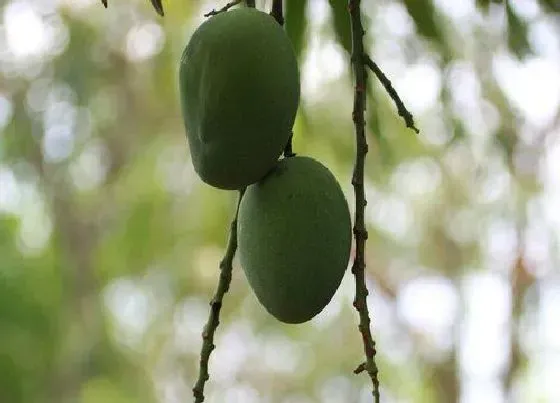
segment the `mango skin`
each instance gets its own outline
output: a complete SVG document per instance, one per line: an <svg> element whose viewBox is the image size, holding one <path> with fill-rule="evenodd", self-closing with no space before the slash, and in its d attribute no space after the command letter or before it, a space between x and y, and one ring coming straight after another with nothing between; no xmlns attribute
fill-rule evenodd
<svg viewBox="0 0 560 403"><path fill-rule="evenodd" d="M230 190L242 188L259 180L274 166L287 142L291 133L300 99L300 79L296 56L289 38L277 22L269 15L256 9L243 7L209 18L194 32L182 55L179 71L179 82L182 113L194 169L204 182L217 188Z"/></svg>
<svg viewBox="0 0 560 403"><path fill-rule="evenodd" d="M297 156L284 159L262 180L248 187L239 207L238 224L238 249L240 262L250 285L258 299L268 312L282 322L294 324L306 322L322 311L332 298L340 284L349 262L352 238L350 213L346 199L335 177L324 165L309 157Z"/></svg>

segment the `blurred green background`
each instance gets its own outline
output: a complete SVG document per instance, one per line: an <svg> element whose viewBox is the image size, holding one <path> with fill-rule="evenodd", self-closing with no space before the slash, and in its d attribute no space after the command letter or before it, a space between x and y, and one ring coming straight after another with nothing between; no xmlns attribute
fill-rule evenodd
<svg viewBox="0 0 560 403"><path fill-rule="evenodd" d="M197 372L202 330L217 281L236 195L205 186L193 173L179 110L177 75L179 56L204 14L225 1L164 0L166 16L160 19L147 0L110 0L107 11L98 0L15 0L1 2L0 39L0 402L169 403L189 402ZM495 1L363 0L367 50L391 80L415 117L420 135L405 128L388 96L371 75L366 127L370 149L367 160L367 218L370 235L367 247L367 272L372 329L377 342L383 402L560 403L560 143L560 8L557 0L511 0L507 6ZM333 403L371 401L369 379L351 374L363 358L357 313L352 309L353 279L349 271L333 300L320 315L304 325L283 325L267 314L254 297L236 260L230 293L226 297L207 384L207 402ZM298 52L302 76L302 100L295 128L294 151L318 158L337 175L352 206L351 176L354 154L349 24L345 0L286 0L286 27ZM257 1L257 7L269 11L271 1Z"/></svg>

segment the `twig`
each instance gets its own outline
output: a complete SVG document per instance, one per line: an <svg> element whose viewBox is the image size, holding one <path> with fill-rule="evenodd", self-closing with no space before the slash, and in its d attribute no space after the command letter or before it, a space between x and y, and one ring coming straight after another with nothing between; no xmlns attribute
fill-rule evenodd
<svg viewBox="0 0 560 403"><path fill-rule="evenodd" d="M161 0L150 0L152 5L158 14L163 17L164 15L164 11ZM102 3L105 8L109 7L108 6L108 0L101 0Z"/></svg>
<svg viewBox="0 0 560 403"><path fill-rule="evenodd" d="M164 11L161 0L151 0L151 2L156 11L159 15L163 17L164 15Z"/></svg>
<svg viewBox="0 0 560 403"><path fill-rule="evenodd" d="M240 203L242 199L245 189L239 191L239 195L235 214L230 226L230 230L227 248L224 257L220 263L220 274L218 286L214 296L210 303L211 308L210 313L202 334L203 341L200 356L200 364L198 380L192 390L195 399L195 403L202 403L204 400L204 390L205 382L209 379L208 364L210 356L215 347L213 343L215 331L218 327L223 298L229 289L232 275L232 264L237 248L237 222Z"/></svg>
<svg viewBox="0 0 560 403"><path fill-rule="evenodd" d="M227 11L234 6L240 3L241 3L242 0L235 0L228 3L223 7L217 10L215 9L205 14L204 13L204 17L209 17L214 16Z"/></svg>
<svg viewBox="0 0 560 403"><path fill-rule="evenodd" d="M364 57L364 61L367 67L368 67L373 71L380 82L381 82L385 89L393 100L397 107L398 113L404 120L407 127L413 130L417 133L420 131L415 127L413 116L407 109L394 88L393 87L391 82L385 75L375 62L366 54Z"/></svg>
<svg viewBox="0 0 560 403"><path fill-rule="evenodd" d="M355 195L355 220L353 229L356 245L355 257L352 268L352 272L355 277L355 297L353 305L358 312L360 320L359 327L363 342L366 361L353 372L360 373L366 370L371 379L373 387L373 396L376 403L380 401L379 390L378 370L375 361L375 343L372 338L370 327L370 319L367 304L368 291L365 282L365 245L368 234L365 225L365 210L367 202L365 197L364 182L364 173L365 157L368 151L368 146L365 131L364 115L366 98L365 91L367 78L364 59L363 37L365 33L361 21L360 0L348 0L348 7L351 19L352 39L352 62L356 83L355 88L353 114L352 115L355 127L356 139L356 159L352 179Z"/></svg>

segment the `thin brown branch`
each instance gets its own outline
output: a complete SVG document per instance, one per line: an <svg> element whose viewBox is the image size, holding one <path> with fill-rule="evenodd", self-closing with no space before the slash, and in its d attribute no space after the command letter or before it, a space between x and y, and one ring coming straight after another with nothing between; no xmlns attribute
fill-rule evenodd
<svg viewBox="0 0 560 403"><path fill-rule="evenodd" d="M209 17L217 15L221 13L226 12L231 8L239 4L243 0L235 0L228 3L223 7L217 10L215 9L205 14L204 13L204 17Z"/></svg>
<svg viewBox="0 0 560 403"><path fill-rule="evenodd" d="M192 390L195 399L195 403L202 403L204 400L204 389L205 383L209 378L208 366L210 355L215 348L214 341L214 336L219 324L220 313L224 296L228 292L232 275L233 261L237 248L237 222L240 202L244 193L244 189L240 190L235 214L230 226L230 230L227 248L224 257L220 263L220 275L217 289L213 298L210 303L211 308L207 322L202 333L203 341L200 356L199 378Z"/></svg>
<svg viewBox="0 0 560 403"><path fill-rule="evenodd" d="M368 291L365 281L365 246L368 234L365 225L365 210L367 202L365 197L364 178L365 157L368 151L368 146L365 131L364 111L366 105L365 90L367 83L367 79L364 56L363 37L365 33L361 21L360 0L348 0L348 7L351 19L352 39L352 62L355 79L355 88L353 114L356 138L356 159L352 179L355 195L355 220L353 229L356 245L355 257L352 268L352 272L355 277L355 293L354 306L358 312L360 320L359 327L363 343L366 361L356 369L355 373L366 371L371 379L373 387L373 396L376 403L380 401L378 371L375 361L375 343L372 338L370 327L370 319L367 304Z"/></svg>
<svg viewBox="0 0 560 403"><path fill-rule="evenodd" d="M161 0L150 0L152 5L158 14L163 17L164 15L164 11ZM105 8L109 7L108 6L108 0L101 0L102 3Z"/></svg>
<svg viewBox="0 0 560 403"><path fill-rule="evenodd" d="M389 95L393 100L397 108L399 114L404 120L407 128L414 130L417 134L420 131L415 127L413 115L409 112L400 98L398 94L392 85L391 81L390 81L379 67L368 55L364 55L364 61L367 67L371 69L382 84Z"/></svg>

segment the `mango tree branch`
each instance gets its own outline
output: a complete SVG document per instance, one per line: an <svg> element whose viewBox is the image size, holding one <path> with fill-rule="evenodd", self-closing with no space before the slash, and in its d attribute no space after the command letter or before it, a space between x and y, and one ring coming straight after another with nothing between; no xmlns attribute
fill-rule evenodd
<svg viewBox="0 0 560 403"><path fill-rule="evenodd" d="M234 6L240 3L241 3L242 0L235 0L228 3L223 7L217 10L215 9L203 15L206 17L214 16L227 11Z"/></svg>
<svg viewBox="0 0 560 403"><path fill-rule="evenodd" d="M199 378L192 390L195 399L195 403L202 403L204 400L204 390L205 382L209 379L208 364L210 356L215 347L213 343L215 332L219 324L219 319L224 295L228 292L232 275L233 261L237 248L237 223L239 207L241 200L245 190L240 190L235 214L230 226L230 230L228 243L225 255L220 264L220 274L218 286L214 296L210 303L211 308L210 313L202 334L203 341L200 356Z"/></svg>
<svg viewBox="0 0 560 403"><path fill-rule="evenodd" d="M364 55L364 62L366 66L372 70L378 79L382 84L387 92L394 102L397 107L398 113L404 120L407 127L413 129L417 134L419 131L415 126L413 116L407 109L394 88L393 87L391 82L385 75L375 62L367 55Z"/></svg>
<svg viewBox="0 0 560 403"><path fill-rule="evenodd" d="M359 315L359 328L362 338L366 360L353 372L358 373L366 371L371 379L373 387L373 395L375 402L380 402L379 389L378 370L375 361L375 343L372 338L370 327L370 319L367 304L368 291L365 282L365 245L368 234L365 225L365 213L366 203L364 184L364 173L365 157L368 151L368 146L365 131L364 111L365 111L367 78L365 66L363 41L364 31L361 20L360 0L348 0L348 7L351 19L352 39L352 63L354 76L356 81L355 85L354 104L352 117L355 125L356 143L356 158L352 180L355 196L355 216L353 232L355 237L356 249L352 270L355 277L355 298L353 304Z"/></svg>

